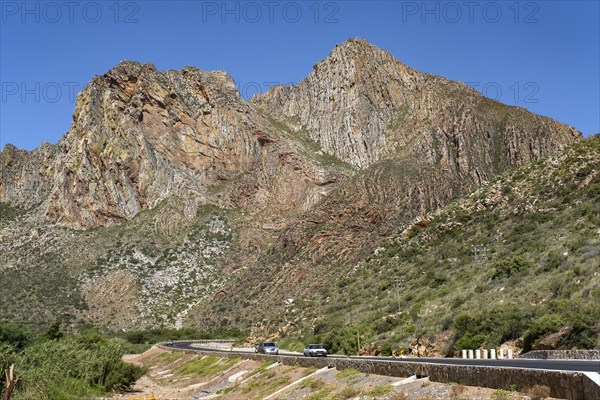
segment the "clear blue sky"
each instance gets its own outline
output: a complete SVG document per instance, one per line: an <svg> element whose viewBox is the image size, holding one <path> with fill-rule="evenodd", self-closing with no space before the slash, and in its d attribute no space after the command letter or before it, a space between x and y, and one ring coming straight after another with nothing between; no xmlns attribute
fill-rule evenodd
<svg viewBox="0 0 600 400"><path fill-rule="evenodd" d="M69 128L75 103L71 93L80 91L94 75L101 75L124 59L153 63L160 69L178 69L188 64L207 70L227 70L238 83L242 95L248 97L274 83L297 82L309 73L313 64L325 57L335 45L351 37L361 37L391 52L401 61L420 70L467 82L502 102L520 106L571 125L587 135L600 132L600 62L599 1L593 1L402 1L184 1L121 1L29 2L1 0L0 63L0 148L9 143L32 150L45 140L55 144Z"/></svg>

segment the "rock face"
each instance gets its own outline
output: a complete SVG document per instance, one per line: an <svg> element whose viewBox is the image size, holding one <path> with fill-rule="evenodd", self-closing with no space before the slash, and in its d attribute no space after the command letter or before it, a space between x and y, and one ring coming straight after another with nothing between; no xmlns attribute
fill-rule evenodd
<svg viewBox="0 0 600 400"><path fill-rule="evenodd" d="M354 267L400 224L442 206L458 195L468 193L508 168L551 154L582 136L575 129L552 120L484 98L464 84L414 70L364 40L352 39L338 46L297 86L277 87L247 102L240 96L231 77L222 71L205 72L188 66L180 71L157 71L153 65L125 62L93 80L78 96L71 129L56 146L46 144L30 153L7 146L0 154L0 202L36 208L50 223L77 229L124 224L169 199L183 199L189 223L200 205L211 205L240 213L232 217L233 243L221 266L210 265L211 273L233 276L214 288L214 297L201 305L204 316L222 319L222 310L235 309L235 313L258 318L269 306L315 288L302 282L311 270L330 280L352 272ZM125 288L138 290L130 275L107 269L111 264L109 253L125 247L120 241L97 250L104 261L94 261L95 254L72 255L78 274L89 263L106 272L101 281L86 282L92 289L84 296L90 303L102 298L115 279ZM186 222L166 214L155 225L167 225L174 231L186 229ZM22 226L15 224L6 229L5 236L20 241ZM125 267L140 275L143 263L128 265L130 254L119 257ZM6 254L6 264L18 266L26 259ZM84 249L90 239L71 233ZM52 236L58 244L67 236L57 229ZM129 232L130 237L149 235L153 232ZM138 254L133 238L127 251ZM166 266L164 258L148 264ZM100 317L114 315L108 310L101 310ZM145 293L143 280L138 293ZM61 249L51 256L59 259ZM260 303L262 310L247 299Z"/></svg>
<svg viewBox="0 0 600 400"><path fill-rule="evenodd" d="M30 204L43 198L52 189L46 205L46 215L49 220L71 227L84 228L128 220L142 210L153 207L170 196L195 197L201 202L207 202L207 187L255 170L254 178L269 182L283 170L297 178L292 180L301 185L305 179L320 181L324 171L310 167L304 168L304 159L293 148L269 122L241 98L231 77L222 71L208 72L186 67L181 71L157 72L153 65L125 62L100 77L96 77L78 96L71 129L59 144L58 155L55 146L44 145L30 156L11 147L3 151L3 163L9 166L2 181L1 201ZM238 205L260 207L264 202L257 187L234 198L222 199L226 206ZM305 198L294 198L289 201L297 206Z"/></svg>
<svg viewBox="0 0 600 400"><path fill-rule="evenodd" d="M363 171L385 159L418 162L417 170L431 169L443 181L456 178L469 190L480 185L508 166L524 163L548 154L580 136L575 130L545 118L486 99L463 84L419 72L402 64L389 53L357 38L338 46L297 86L274 88L249 103L241 98L231 77L222 71L206 72L188 66L180 71L158 72L153 65L125 61L102 76L96 77L78 96L72 127L57 146L45 145L30 154L8 147L2 152L3 172L0 188L0 201L30 205L47 199L45 212L48 219L70 227L84 228L123 221L171 196L193 197L208 203L207 188L247 173L254 175L220 201L221 205L260 208L273 201L285 208L314 204L321 198L308 190L307 182L322 184L339 179L305 156L289 135L304 135L319 144L322 150ZM433 186L430 191L442 193L433 204L443 203L457 191L446 187ZM430 192L419 199L427 203L432 197ZM272 188L273 180L282 186Z"/></svg>
<svg viewBox="0 0 600 400"><path fill-rule="evenodd" d="M354 166L358 171L350 181L338 186L335 192L310 209L301 221L280 237L279 247L284 250L284 261L310 249L309 257L314 263L330 255L336 258L344 254L343 263L352 263L366 251L373 251L376 243L396 226L444 205L452 198L471 192L506 169L549 155L582 136L575 129L517 107L510 107L484 97L464 84L414 70L395 59L391 54L360 39L351 39L335 48L327 58L316 65L308 76L296 86L277 87L252 99L252 103L297 135L305 135L318 142L322 150Z"/></svg>
<svg viewBox="0 0 600 400"><path fill-rule="evenodd" d="M242 123L243 110L237 110L241 104L236 104L235 91L232 80L225 73L206 73L192 69L159 73L153 66L134 63L123 63L102 77L97 77L79 94L71 132L61 144L64 156L59 160L55 184L46 215L51 219L67 225L84 227L129 219L143 209L151 207L170 195L188 195L192 191L202 196L202 185L212 177L222 177L236 169L243 170L259 154L258 143L252 136L252 128L243 130L233 129ZM220 120L227 120L230 126L217 126ZM232 134L222 135L227 128L232 128Z"/></svg>
<svg viewBox="0 0 600 400"><path fill-rule="evenodd" d="M314 66L310 74L297 86L275 87L265 94L256 96L252 102L298 131L305 130L311 138L319 142L324 150L357 167L363 169L404 149L420 149L425 157L424 162L438 162L443 167L456 169L455 174L482 174L476 168L482 169L492 163L517 164L535 159L580 136L575 130L546 118L535 116L520 108L511 108L484 98L474 90L461 83L417 71L401 63L388 52L373 46L361 39L352 39L335 48L327 58ZM479 175L480 180L488 177Z"/></svg>
<svg viewBox="0 0 600 400"><path fill-rule="evenodd" d="M27 207L40 203L46 199L53 185L54 162L58 153L57 146L45 143L32 152L20 150L9 144L0 153L0 201Z"/></svg>

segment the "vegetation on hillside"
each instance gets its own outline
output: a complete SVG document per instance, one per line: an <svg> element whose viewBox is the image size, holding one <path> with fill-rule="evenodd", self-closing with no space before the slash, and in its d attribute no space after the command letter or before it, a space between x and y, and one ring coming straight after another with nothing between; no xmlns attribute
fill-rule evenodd
<svg viewBox="0 0 600 400"><path fill-rule="evenodd" d="M138 329L180 325L191 305L218 288L226 277L219 272L224 258L230 248L233 238L227 211L208 205L186 210L185 200L172 197L151 210L143 211L131 221L112 226L76 231L36 220L35 214L41 212L37 206L27 210L0 202L0 229L6 240L0 240L0 292L10 294L0 297L0 319L28 324L43 329L58 318L79 330L83 321L99 326L109 325L113 329Z"/></svg>
<svg viewBox="0 0 600 400"><path fill-rule="evenodd" d="M78 335L63 335L58 324L53 325L44 333L36 332L25 326L6 323L0 323L0 372L4 370L14 363L16 375L19 379L12 398L16 400L59 399L69 400L92 399L115 390L126 389L146 371L120 359L131 346L124 340L115 338L109 339L94 331L88 331ZM4 375L0 373L0 388L3 384Z"/></svg>
<svg viewBox="0 0 600 400"><path fill-rule="evenodd" d="M388 355L393 348L407 348L414 337L429 338L440 332L447 332L449 337L441 351L449 355L457 350L482 346L497 346L509 340L523 338L525 351L537 346L549 334L557 334L551 346L563 348L599 348L600 341L600 138L596 137L574 144L557 156L509 171L473 194L407 226L399 227L398 232L349 274L320 289L318 294L306 299L297 299L294 312L276 317L281 325L291 322L292 329L280 332L286 342L321 341L335 352L355 353L359 344L378 343Z"/></svg>
<svg viewBox="0 0 600 400"><path fill-rule="evenodd" d="M246 335L236 330L219 330L211 333L191 328L175 329L159 328L134 331L101 333L95 328L87 326L77 333L65 333L67 326L59 321L55 322L44 331L39 331L29 326L0 321L0 389L4 384L4 371L11 365L15 365L15 373L19 380L12 398L16 400L69 399L93 399L112 392L128 389L146 370L120 360L124 354L137 354L146 351L154 344L168 340L231 338L242 340Z"/></svg>

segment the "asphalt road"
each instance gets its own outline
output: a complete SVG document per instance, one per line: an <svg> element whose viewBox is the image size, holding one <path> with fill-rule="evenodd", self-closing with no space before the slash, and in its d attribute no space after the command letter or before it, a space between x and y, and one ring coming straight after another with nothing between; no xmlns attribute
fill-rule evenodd
<svg viewBox="0 0 600 400"><path fill-rule="evenodd" d="M356 359L398 362L406 362L476 366L503 367L548 370L572 371L583 372L593 372L600 373L600 360L544 360L522 359L501 360L479 359L439 358L403 358L381 357L355 356L349 358ZM241 354L248 353L254 353L254 349L243 349L239 348L231 350L224 348L220 348L205 346L201 347L193 346L194 341L176 341L171 347L178 349L210 351L217 352L237 353ZM291 356L296 357L301 356L303 354L287 352L280 352L280 356ZM347 358L346 356L342 356L330 355L329 358Z"/></svg>

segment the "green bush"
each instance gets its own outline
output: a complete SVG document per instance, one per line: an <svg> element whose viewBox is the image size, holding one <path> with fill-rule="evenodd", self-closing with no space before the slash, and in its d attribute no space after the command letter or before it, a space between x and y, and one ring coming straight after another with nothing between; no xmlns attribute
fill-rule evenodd
<svg viewBox="0 0 600 400"><path fill-rule="evenodd" d="M528 261L521 257L518 256L509 258L498 260L493 263L493 269L492 280L496 280L510 277L527 270L532 269L533 265Z"/></svg>
<svg viewBox="0 0 600 400"><path fill-rule="evenodd" d="M362 338L370 336L370 330L366 327L357 328L355 327L343 327L341 328L334 329L324 334L316 336L317 341L320 341L329 353L335 353L349 355L357 354L358 350L357 332L360 334ZM364 343L363 339L360 340Z"/></svg>
<svg viewBox="0 0 600 400"><path fill-rule="evenodd" d="M468 349L476 349L482 346L486 341L486 335L482 334L476 334L474 335L470 333L465 333L455 342L455 346L457 350Z"/></svg>
<svg viewBox="0 0 600 400"><path fill-rule="evenodd" d="M0 342L12 346L17 353L36 340L36 334L27 326L10 323L0 322Z"/></svg>
<svg viewBox="0 0 600 400"><path fill-rule="evenodd" d="M457 341L454 346L461 346L461 348L475 348L480 346L473 347L474 344L480 344L498 345L506 341L520 337L526 329L528 322L534 314L534 309L525 305L519 305L515 303L507 303L481 309L476 313L461 313L454 320L453 326L456 332ZM471 347L464 347L467 345Z"/></svg>
<svg viewBox="0 0 600 400"><path fill-rule="evenodd" d="M561 346L570 347L576 346L582 348L593 348L598 345L598 338L597 325L600 320L600 304L593 302L585 302L579 299L573 300L565 299L551 301L547 307L547 312L559 314L565 322L565 325L572 327L571 333L560 343Z"/></svg>
<svg viewBox="0 0 600 400"><path fill-rule="evenodd" d="M0 369L4 370L10 364L14 364L16 372L20 379L13 396L15 400L58 399L72 400L101 396L115 389L126 389L145 372L140 367L124 363L121 358L129 344L121 339L108 339L93 331L80 335L63 336L59 328L59 324L55 324L43 334L37 334L25 327L7 324L0 324Z"/></svg>
<svg viewBox="0 0 600 400"><path fill-rule="evenodd" d="M564 321L559 314L549 313L551 314L545 314L531 321L525 335L524 348L525 351L530 350L532 345L537 340L550 333L556 332L564 326Z"/></svg>

